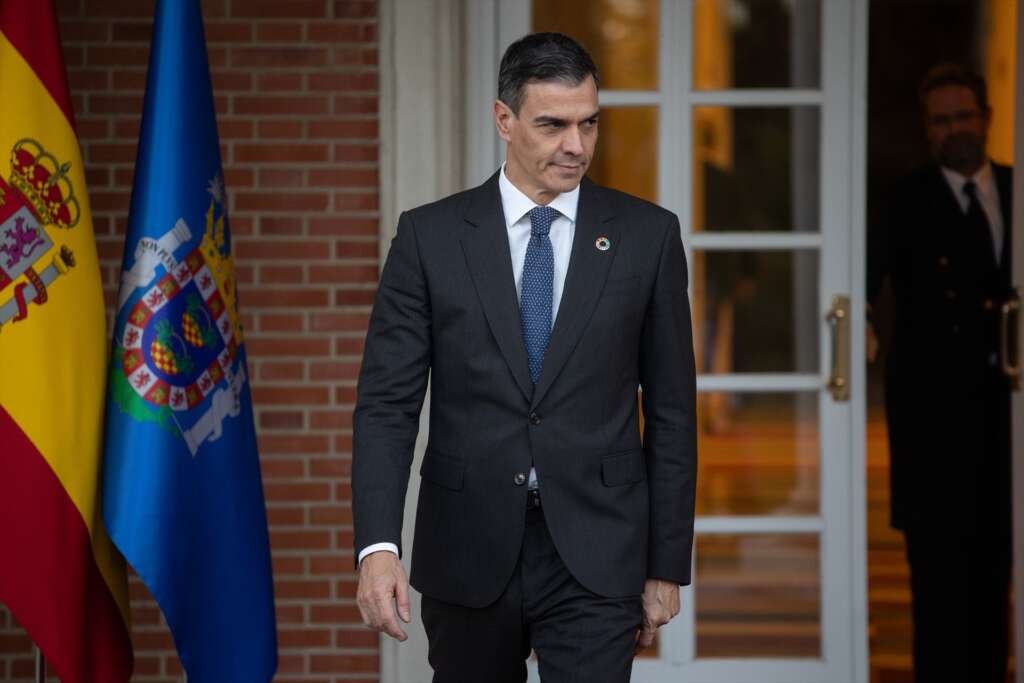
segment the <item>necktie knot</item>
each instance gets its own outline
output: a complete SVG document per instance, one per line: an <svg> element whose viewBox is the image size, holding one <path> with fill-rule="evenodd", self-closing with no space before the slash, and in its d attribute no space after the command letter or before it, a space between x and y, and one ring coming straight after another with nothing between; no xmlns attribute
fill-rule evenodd
<svg viewBox="0 0 1024 683"><path fill-rule="evenodd" d="M970 180L965 183L963 187L963 191L969 200L977 200L977 188L976 183L972 180Z"/></svg>
<svg viewBox="0 0 1024 683"><path fill-rule="evenodd" d="M540 206L532 208L529 213L531 222L531 234L534 236L548 236L552 223L559 214L557 210L548 206Z"/></svg>

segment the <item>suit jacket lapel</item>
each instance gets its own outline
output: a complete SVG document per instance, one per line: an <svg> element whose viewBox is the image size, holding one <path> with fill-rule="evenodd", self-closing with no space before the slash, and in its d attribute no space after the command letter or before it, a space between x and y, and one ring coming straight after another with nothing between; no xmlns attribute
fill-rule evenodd
<svg viewBox="0 0 1024 683"><path fill-rule="evenodd" d="M464 219L476 227L466 232L461 241L466 261L490 329L515 380L528 402L535 390L529 374L528 361L523 340L508 238L496 174L471 194Z"/></svg>
<svg viewBox="0 0 1024 683"><path fill-rule="evenodd" d="M568 270L558 313L545 354L541 374L533 393L531 406L535 408L542 400L575 348L597 304L618 245L618 229L610 221L613 214L600 188L585 178L581 187L575 232ZM611 248L605 251L599 250L594 243L602 235L610 240Z"/></svg>

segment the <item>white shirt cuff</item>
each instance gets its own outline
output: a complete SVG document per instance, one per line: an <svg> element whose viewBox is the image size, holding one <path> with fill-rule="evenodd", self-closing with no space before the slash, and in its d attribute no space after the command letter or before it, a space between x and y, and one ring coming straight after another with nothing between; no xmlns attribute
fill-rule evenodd
<svg viewBox="0 0 1024 683"><path fill-rule="evenodd" d="M398 556L399 554L398 548L396 544L388 542L383 542L370 545L361 550L358 555L358 564L360 564L366 556L372 553L380 551L388 551Z"/></svg>

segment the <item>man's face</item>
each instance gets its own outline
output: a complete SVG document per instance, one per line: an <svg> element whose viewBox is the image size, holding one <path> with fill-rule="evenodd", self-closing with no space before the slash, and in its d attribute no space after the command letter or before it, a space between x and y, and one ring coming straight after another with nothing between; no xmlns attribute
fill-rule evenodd
<svg viewBox="0 0 1024 683"><path fill-rule="evenodd" d="M981 110L972 90L963 86L951 84L932 89L927 94L925 100L926 117L925 121L927 136L934 156L941 164L966 175L971 175L979 169L984 162L987 133L991 122L990 112Z"/></svg>
<svg viewBox="0 0 1024 683"><path fill-rule="evenodd" d="M580 182L592 159L598 135L598 93L593 78L589 77L576 86L557 81L528 83L525 87L523 100L517 116L502 101L496 101L494 108L498 133L507 143L507 162L506 171L510 181L537 203L546 204L559 194L574 189Z"/></svg>

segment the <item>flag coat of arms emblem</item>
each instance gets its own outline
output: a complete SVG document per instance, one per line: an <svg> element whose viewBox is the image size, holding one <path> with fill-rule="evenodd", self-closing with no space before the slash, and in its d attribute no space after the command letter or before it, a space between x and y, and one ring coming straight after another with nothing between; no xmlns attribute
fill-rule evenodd
<svg viewBox="0 0 1024 683"><path fill-rule="evenodd" d="M225 189L199 0L158 1L115 322L108 385L103 493L104 519L113 540L156 599L165 616L190 683L265 683L273 677L277 662L273 588L267 525L232 252L228 196Z"/></svg>

